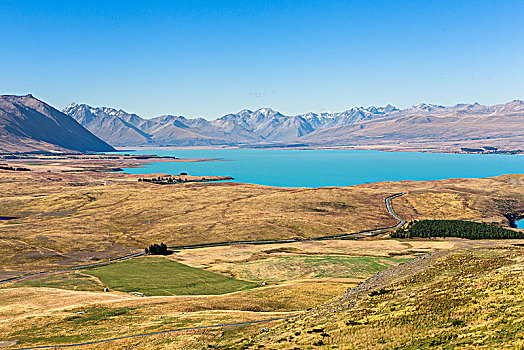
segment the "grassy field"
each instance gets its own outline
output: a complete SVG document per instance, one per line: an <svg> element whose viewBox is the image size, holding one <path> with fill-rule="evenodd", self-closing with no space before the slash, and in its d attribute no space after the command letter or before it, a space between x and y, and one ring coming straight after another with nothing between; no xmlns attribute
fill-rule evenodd
<svg viewBox="0 0 524 350"><path fill-rule="evenodd" d="M147 296L178 295L199 295L224 294L256 287L255 283L238 280L211 272L191 267L160 257L142 257L102 266L84 271L85 273L96 277L106 286L114 290L126 292L140 292Z"/></svg>
<svg viewBox="0 0 524 350"><path fill-rule="evenodd" d="M386 278L386 286L377 290L364 292L355 300L338 288L341 297L336 298L300 317L284 322L155 336L121 341L92 347L96 349L200 349L212 346L227 349L351 348L360 349L421 349L440 348L520 349L523 345L524 265L524 248L514 246L500 246L458 250L451 253L441 255L419 267L415 264L407 270L408 274L396 281L394 274ZM284 310L298 310L305 306L294 304L322 294L325 282L314 284L305 283L286 286L264 287L216 297L202 296L148 298L135 298L63 308L48 315L21 318L16 322L0 322L0 331L6 340L20 339L19 345L56 344L105 338L115 335L135 334L140 331L170 329L184 326L257 319L286 314ZM18 293L23 300L30 300L28 288L20 288ZM261 308L249 310L255 305L260 305L260 299L268 303ZM238 305L245 307L242 313L233 312ZM263 327L270 327L268 332L260 332ZM319 297L311 305L323 301ZM282 302L278 308L275 303L278 299ZM41 289L36 289L34 293L41 294ZM95 293L104 296L112 293ZM77 311L86 311L79 316ZM11 293L12 289L0 293ZM336 287L331 291L337 293Z"/></svg>
<svg viewBox="0 0 524 350"><path fill-rule="evenodd" d="M83 273L75 272L66 272L68 273L63 273L47 276L31 279L22 280L14 285L17 287L37 287L56 288L70 290L95 291L103 291L104 285L97 279L92 276Z"/></svg>
<svg viewBox="0 0 524 350"><path fill-rule="evenodd" d="M221 247L213 247L175 251L169 258L194 267L211 269L222 264L239 264L245 262L252 262L272 258L301 255L314 256L332 255L354 257L399 258L412 258L431 251L453 249L466 245L468 241L457 239L434 239L430 240L420 239L398 240L378 238L373 239L312 241L272 244L248 245L243 244ZM503 241L484 241L475 243L497 244L503 243Z"/></svg>
<svg viewBox="0 0 524 350"><path fill-rule="evenodd" d="M96 308L85 308L70 310L67 314L63 312L60 317L52 316L36 316L30 319L17 322L8 327L1 326L3 339L17 339L17 347L24 346L38 346L42 344L65 344L103 339L118 336L132 335L138 332L148 332L190 327L210 325L216 323L242 322L259 320L268 317L278 317L284 315L280 312L269 313L225 311L219 312L194 312L178 313L174 315L146 315L135 307L113 307L99 304ZM136 347L136 340L131 340L131 343L121 347L117 344L112 343L105 345L108 349L127 348L147 348L152 345ZM144 338L143 343L147 345L151 341ZM166 342L170 344L174 339L166 338ZM188 349L188 343L178 345ZM166 344L162 344L159 348L165 348ZM86 311L81 314L75 313Z"/></svg>
<svg viewBox="0 0 524 350"><path fill-rule="evenodd" d="M378 272L384 270L393 265L410 260L405 258L358 257L354 257L334 255L307 256L301 255L296 255L294 256L285 256L269 258L250 262L230 263L217 266L218 268L231 274L240 279L254 281L280 282L290 280L328 278L357 279L365 279Z"/></svg>
<svg viewBox="0 0 524 350"><path fill-rule="evenodd" d="M489 223L493 222L508 225L508 215L524 216L524 175L504 175L493 178L475 179L455 179L421 182L408 181L399 183L391 183L392 187L398 188L402 187L407 194L393 201L396 212L406 220L437 219L469 220ZM370 186L374 187L380 184L373 184Z"/></svg>
<svg viewBox="0 0 524 350"><path fill-rule="evenodd" d="M175 253L167 257L148 257L125 261L130 262L176 259L198 265L206 265L207 270L220 269L224 263L238 266L240 273L251 273L250 263L258 264L264 274L270 276L273 270L268 260L294 261L294 265L279 277L286 280L278 284L270 283L266 286L223 295L197 295L145 298L137 298L127 293L91 293L78 291L76 282L85 272L78 272L46 277L42 285L54 288L67 288L76 290L52 289L28 286L38 286L39 279L18 284L18 288L0 288L0 299L7 303L0 310L0 332L6 335L6 340L19 339L22 345L64 344L69 342L93 340L129 334L181 327L191 324L202 325L268 318L293 312L302 312L341 294L375 272L389 265L410 259L411 254L419 254L436 248L449 249L457 246L458 240L445 240L399 242L392 240L301 242L285 244L253 246L244 245L195 249ZM250 326L223 330L213 330L155 337L151 340L124 341L96 347L109 349L134 347L145 348L198 348L240 341L252 330L258 332L261 327ZM122 262L106 266L125 274L136 273L137 269ZM333 255L333 254L361 252L380 256L359 256ZM323 272L315 279L311 273ZM163 285L166 280L159 280L157 287ZM326 276L343 276L351 278L335 278ZM52 306L47 304L51 299L56 301ZM286 265L280 265L281 269L285 270ZM79 315L74 312L86 312Z"/></svg>
<svg viewBox="0 0 524 350"><path fill-rule="evenodd" d="M159 297L147 298L135 297L118 293L95 293L31 287L0 289L0 298L3 302L0 306L0 341L18 339L19 346L26 345L62 344L77 341L88 341L129 334L190 326L206 325L268 318L292 314L318 305L345 291L352 284L324 282L305 282L251 289L224 295ZM197 332L188 339L182 336L182 343L177 345L183 348L193 348L193 345L205 346L209 340L212 344L222 336L222 331ZM147 348L150 341L137 340L141 345L123 345L123 348ZM180 338L176 335L165 338L165 343L171 343ZM112 343L106 347L112 349L121 348L119 344Z"/></svg>
<svg viewBox="0 0 524 350"><path fill-rule="evenodd" d="M330 241L326 242L300 242L289 244L203 248L179 252L167 257L145 257L112 264L81 272L73 272L17 283L15 288L0 289L0 299L6 301L4 314L0 307L0 332L6 333L7 339L19 339L19 344L61 344L186 326L190 324L201 325L267 318L310 309L356 285L359 279L370 276L376 269L384 269L383 262L395 263L404 259L386 257L389 253L402 251L412 253L412 248L425 250L428 246L423 242L407 246L393 241L382 244L382 249L372 248L372 242L360 241ZM96 279L85 281L88 290L100 290L106 285L122 291L140 291L150 295L168 292L182 294L187 292L184 286L185 282L193 283L198 279L186 272L194 273L206 283L218 277L228 283L240 281L210 272L183 265L169 259L206 263L209 271L227 261L238 261L255 252L252 262L265 262L260 256L272 259L280 259L282 254L288 254L287 258L296 259L295 268L296 273L283 275L279 283L223 295L195 295L147 298L137 298L127 293L94 293L82 292L81 282L88 273L96 275ZM183 348L205 347L209 344L218 344L226 339L239 340L240 335L228 329L226 337L223 332L209 331L163 338L164 345L150 345L154 348L170 345ZM374 249L384 257L354 257L326 255L318 255L321 251L330 252L343 251L348 252L365 251ZM323 270L323 275L316 280L300 279L313 270ZM344 280L325 278L330 275L337 275L336 270L345 268L345 277L358 277ZM49 299L63 300L62 304L40 306L42 301ZM146 347L147 342L138 340L133 346ZM271 274L272 268L268 265L262 267L266 274ZM117 281L120 287L108 282L107 278ZM186 278L182 280L176 278L181 271ZM106 348L119 348L119 344L112 344ZM329 263L329 272L325 267L326 259ZM160 271L161 275L157 276L151 271ZM210 289L204 289L198 293L207 293ZM214 283L213 288L220 288L220 284ZM124 285L121 281L131 277ZM148 285L152 278L155 284ZM304 251L314 255L303 255ZM250 267L246 264L246 274Z"/></svg>
<svg viewBox="0 0 524 350"><path fill-rule="evenodd" d="M97 308L101 302L108 307L139 307L139 314L155 316L192 312L213 311L220 312L224 310L235 311L266 312L288 312L304 310L315 306L330 299L335 296L342 293L354 284L324 281L306 281L295 283L290 283L250 289L229 294L215 295L195 295L156 297L136 297L128 293L113 292L107 293L96 293L85 291L75 291L62 289L35 287L5 288L0 289L0 298L3 302L0 308L0 324L5 326L2 331L16 323L23 323L30 328L34 317L47 316L51 320L70 313L74 310L86 308Z"/></svg>
<svg viewBox="0 0 524 350"><path fill-rule="evenodd" d="M41 268L56 268L62 265L77 265L88 257L107 258L141 250L153 242L165 242L170 246L240 240L258 240L292 238L300 237L305 238L348 233L393 225L397 222L388 214L383 203L385 197L393 193L387 190L371 191L359 187L310 189L296 188L279 188L231 183L209 184L186 184L178 186L164 186L134 181L108 181L107 186L100 186L99 179L89 179L87 174L80 174L77 179L70 174L17 174L13 177L0 173L0 213L5 216L18 214L17 225L0 223L5 254L0 255L0 264L5 270L24 271L30 268L29 264L20 266L16 261L23 260L22 254L32 253L41 257L35 265Z"/></svg>

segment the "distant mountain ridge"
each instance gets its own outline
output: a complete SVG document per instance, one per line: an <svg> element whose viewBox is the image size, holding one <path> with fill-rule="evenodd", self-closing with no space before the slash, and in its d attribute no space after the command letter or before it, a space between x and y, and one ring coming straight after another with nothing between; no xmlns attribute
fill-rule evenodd
<svg viewBox="0 0 524 350"><path fill-rule="evenodd" d="M62 111L71 116L96 135L114 146L188 146L211 145L233 145L252 144L272 142L296 142L302 137L315 131L338 126L349 125L363 121L386 116L399 110L390 105L383 107L355 107L347 111L335 113L310 113L293 116L288 116L267 107L252 111L246 109L234 114L228 114L215 120L210 121L202 118L189 119L182 116L166 115L149 119L145 119L133 114L120 110L104 107L92 107L85 104L72 103Z"/></svg>
<svg viewBox="0 0 524 350"><path fill-rule="evenodd" d="M262 108L254 111L246 109L236 113L226 115L211 121L202 118L190 119L180 116L166 115L150 119L145 119L121 110L103 107L91 107L84 104L72 104L63 110L96 135L115 146L190 146L233 145L240 146L297 144L315 147L409 144L425 144L446 143L452 148L482 144L490 145L493 141L500 146L509 141L512 148L524 146L524 101L516 100L505 104L486 106L477 103L448 106L421 103L404 109L399 109L391 105L380 107L355 107L342 112L332 113L310 113L288 116L269 108Z"/></svg>
<svg viewBox="0 0 524 350"><path fill-rule="evenodd" d="M524 101L516 100L503 104L486 106L476 103L445 106L422 103L403 109L388 105L384 107L355 107L338 113L310 113L288 116L269 108L262 108L254 111L245 109L239 112L225 115L215 120L207 120L202 118L190 119L182 116L166 115L148 119L116 109L104 107L93 107L83 104L71 104L61 112L30 95L22 96L5 95L0 97L0 152L101 152L114 150L110 145L121 147L206 146L269 147L337 147L342 146L397 150L422 150L453 151L477 148L515 152L524 152Z"/></svg>
<svg viewBox="0 0 524 350"><path fill-rule="evenodd" d="M504 104L489 106L484 106L477 103L471 104L459 104L450 107L426 104L421 104L391 113L384 117L316 131L301 138L301 142L318 146L341 145L353 145L418 144L425 145L446 143L450 147L458 147L472 145L477 145L490 147L495 146L502 148L524 150L524 100L515 100Z"/></svg>
<svg viewBox="0 0 524 350"><path fill-rule="evenodd" d="M0 153L48 152L100 152L113 151L114 148L94 135L72 118L30 95L21 96L9 95L1 95L0 100Z"/></svg>

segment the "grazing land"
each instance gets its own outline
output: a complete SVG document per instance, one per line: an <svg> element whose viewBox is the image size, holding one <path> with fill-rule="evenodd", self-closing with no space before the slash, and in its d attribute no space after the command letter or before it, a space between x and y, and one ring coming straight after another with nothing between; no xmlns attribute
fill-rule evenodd
<svg viewBox="0 0 524 350"><path fill-rule="evenodd" d="M407 194L392 201L396 213L406 220L423 219L454 219L493 223L509 226L511 220L524 216L524 177L520 175L508 175L484 179L463 179L421 182L408 181L370 184L337 188L281 188L231 183L194 183L165 186L135 181L137 177L121 174L86 171L18 172L0 171L0 215L19 218L0 222L0 252L1 277L84 264L140 251L153 242L166 242L169 246L232 241L250 241L295 238L310 238L351 233L393 226L398 222L385 209L384 198L403 191ZM118 166L114 159L111 166Z"/></svg>
<svg viewBox="0 0 524 350"><path fill-rule="evenodd" d="M106 293L101 292L104 285L95 278L91 288L99 293L83 291L75 286L77 282L71 282L90 271L68 272L70 278L63 278L50 285L46 278L23 281L0 290L0 298L6 302L0 310L0 331L8 340L19 339L19 345L60 344L87 341L183 327L238 322L296 315L325 302L336 297L373 274L375 270L368 270L367 276L359 264L350 267L349 260L362 260L388 261L393 269L402 267L401 262L434 250L442 252L470 249L468 243L473 243L489 247L500 245L503 241L466 241L452 238L427 240L413 239L403 241L384 239L322 241L318 242L300 242L273 245L216 247L182 250L167 257L148 257L138 258L133 261L152 259L172 259L201 266L208 270L223 270L223 263L246 261L262 262L284 256L304 259L305 252L311 260L308 265L295 265L296 269L306 272L320 269L314 265L325 255L329 259L334 252L345 252L349 258L360 252L365 255L360 259L347 259L345 267L340 266L351 278L337 278L322 276L294 279L297 275L287 274L287 280L279 282L270 282L265 286L222 295L191 295L144 298L128 293L113 291ZM276 323L199 331L189 331L174 335L154 336L147 339L126 340L95 347L102 349L123 349L131 347L172 348L201 348L209 345L220 346L242 342L269 326L272 331ZM156 281L160 286L175 282L172 278ZM240 274L251 273L246 263L246 271ZM420 271L412 267L407 272ZM124 262L106 266L116 267ZM125 269L132 274L135 269ZM372 259L369 254L377 254Z"/></svg>
<svg viewBox="0 0 524 350"><path fill-rule="evenodd" d="M396 348L411 349L444 348L519 349L524 345L522 329L522 307L524 291L523 277L524 261L524 248L515 246L459 250L428 259L430 263L423 260L415 262L408 271L393 270L385 274L361 287L351 290L330 302L307 314L283 323L262 334L256 334L233 347L255 349L261 345L274 349L297 348L308 348L312 345L328 348L339 347L361 349L387 349ZM396 275L403 277L395 282Z"/></svg>
<svg viewBox="0 0 524 350"><path fill-rule="evenodd" d="M425 312L430 312L430 303L421 303L419 315L413 305L422 297L441 299L440 291L450 293L461 288L450 276L456 276L463 284L467 298L478 300L487 287L495 306L504 303L499 273L520 267L520 247L500 248L509 244L523 244L524 240L468 240L457 238L426 238L393 239L386 233L354 239L312 240L306 239L361 232L394 226L399 222L387 212L384 199L401 191L407 193L391 201L394 211L405 220L468 220L500 225L508 228L513 221L524 216L524 175L508 175L484 179L460 179L424 182L389 182L337 188L280 188L232 183L188 183L171 186L137 181L137 176L93 170L91 160L69 160L62 162L55 159L39 165L24 164L23 167L43 167L38 171L0 171L0 215L15 219L0 221L0 278L45 271L56 272L0 284L0 343L16 347L82 342L180 328L298 316L296 321L208 329L131 339L91 346L96 349L243 347L306 347L319 342L341 345L350 340L363 349L377 343L384 348L406 341L405 323L395 323L396 307L412 322L422 323ZM166 242L173 252L166 256L144 256L97 267L61 272L55 270L97 262L141 251L155 242ZM422 339L434 337L443 332L447 323L431 317L427 330L413 324L413 348L426 346ZM273 244L243 244L185 249L180 246L205 243L294 239L303 241ZM131 160L99 159L95 169L120 167ZM482 332L512 332L488 320ZM468 259L478 265L463 273L454 266ZM435 267L441 273L426 276L423 271ZM409 276L422 276L419 284L412 284ZM508 283L512 290L518 290L510 273ZM353 301L354 289L366 292ZM468 308L462 315L469 328ZM394 309L388 304L387 297L393 297ZM518 307L504 304L518 314ZM462 256L454 260L445 260L450 256ZM361 328L354 328L352 316ZM442 306L443 313L449 312L448 306ZM467 300L463 307L473 307ZM144 293L144 298L131 292ZM380 332L371 331L382 325Z"/></svg>
<svg viewBox="0 0 524 350"><path fill-rule="evenodd" d="M59 273L32 279L29 278L21 281L15 285L18 287L37 287L54 288L70 290L95 291L103 291L105 287L101 281L90 275L77 272L69 272L65 273Z"/></svg>
<svg viewBox="0 0 524 350"><path fill-rule="evenodd" d="M357 280L366 278L393 265L410 260L405 258L354 257L331 255L319 255L315 256L301 255L296 255L292 256L283 256L259 260L251 262L244 262L222 265L221 268L235 276L246 280L255 281L281 282L289 280L327 278L350 279Z"/></svg>
<svg viewBox="0 0 524 350"><path fill-rule="evenodd" d="M295 315L299 317L288 320L257 325L220 328L125 340L93 346L94 349L157 348L186 349L213 346L229 349L258 349L260 345L276 349L320 347L343 347L387 349L397 347L412 349L439 347L518 348L522 345L521 308L524 293L522 275L524 250L521 246L501 245L440 251L423 259L416 259L407 264L394 267L344 293L344 287L331 290L341 295L328 301L319 297L330 284L324 281L314 285L296 283L292 289L285 285L258 288L220 296L193 296L145 298L125 297L112 293L90 293L47 289L48 296L43 295L45 288L13 288L0 290L0 296L9 302L2 307L1 319L6 319L6 311L18 310L19 315L15 322L10 324L0 323L2 332L8 340L19 339L19 345L60 344L135 334L152 330L163 330L216 323L225 323ZM31 300L47 300L51 296L61 301L52 307L39 305L39 316L27 317L19 313L24 310L17 305L23 303L29 307ZM86 304L85 300L102 297L106 300ZM317 305L321 305L304 313L295 311ZM314 298L309 305L300 304L309 297ZM20 298L13 298L15 289ZM238 306L245 310L238 314Z"/></svg>
<svg viewBox="0 0 524 350"><path fill-rule="evenodd" d="M164 242L169 246L243 240L251 241L293 238L307 238L350 233L396 225L396 220L389 215L384 205L384 198L395 193L387 190L369 191L360 187L311 189L297 188L280 188L230 183L205 184L197 183L168 186L139 182L122 174L104 174L85 172L78 174L25 172L19 175L1 171L0 176L0 213L5 216L15 216L20 218L1 223L0 251L6 252L0 259L4 276L43 269L55 269L70 265L77 265L141 251L152 242Z"/></svg>
<svg viewBox="0 0 524 350"><path fill-rule="evenodd" d="M256 287L257 284L238 280L214 273L184 265L164 258L152 257L142 257L86 270L85 273L96 277L105 285L114 290L126 292L138 291L147 296L176 295L195 295L224 294Z"/></svg>
<svg viewBox="0 0 524 350"><path fill-rule="evenodd" d="M0 289L0 299L6 302L0 308L0 333L7 339L18 339L18 345L61 344L82 341L87 341L125 335L184 327L236 322L240 322L292 315L302 310L309 309L341 293L354 284L325 281L290 281L278 285L274 284L253 289L253 283L239 281L202 270L191 268L193 273L201 277L210 275L216 280L226 280L228 284L211 285L215 292L220 286L230 288L233 281L240 284L242 291L220 295L190 295L174 296L138 297L133 294L111 291L107 293L101 292L102 285L90 284L89 289L98 290L98 293L81 291L71 279L77 280L85 273L71 272L66 273L70 278L55 279L50 284L49 277L21 282L9 288ZM159 291L159 287L166 288L174 284L169 293L187 294L186 290L180 286L179 276L164 276L164 280L158 279L146 280L155 274L151 272L141 280L146 286L133 285L140 291L149 288L149 295ZM128 276L136 271L122 262L106 266L116 267L120 264L123 269L118 268L119 272L124 271ZM164 258L144 257L133 261L159 259L176 264ZM195 342L189 338L188 343L203 346L202 339ZM201 285L201 294L210 292ZM107 348L120 348L113 344ZM162 294L170 294L163 290Z"/></svg>

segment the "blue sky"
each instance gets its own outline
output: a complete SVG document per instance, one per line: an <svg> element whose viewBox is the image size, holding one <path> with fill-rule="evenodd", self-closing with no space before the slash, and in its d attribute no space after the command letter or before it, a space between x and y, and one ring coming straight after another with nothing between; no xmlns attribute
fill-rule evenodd
<svg viewBox="0 0 524 350"><path fill-rule="evenodd" d="M1 0L0 5L0 94L32 94L60 109L72 102L120 108L146 117L173 114L212 119L245 108L271 107L287 114L295 114L311 111L340 111L355 106L384 105L388 103L401 107L423 102L449 105L461 102L498 103L524 98L524 1L279 1L153 1L21 1Z"/></svg>

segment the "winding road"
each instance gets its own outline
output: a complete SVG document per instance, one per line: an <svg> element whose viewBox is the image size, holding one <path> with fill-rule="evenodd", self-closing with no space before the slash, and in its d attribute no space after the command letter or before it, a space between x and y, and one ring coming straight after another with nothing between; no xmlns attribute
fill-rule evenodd
<svg viewBox="0 0 524 350"><path fill-rule="evenodd" d="M386 208L390 215L399 221L395 226L368 231L332 236L304 239L269 240L267 241L243 241L225 242L171 247L168 248L177 250L186 249L193 249L207 247L225 246L243 244L270 244L309 241L329 240L351 238L359 238L359 236L373 236L402 226L406 221L399 217L392 209L391 200L406 194L403 192L385 198ZM289 319L297 316L288 316L290 317L275 318L246 322L205 326L193 327L138 334L95 341L69 344L40 346L19 348L11 349L14 350L30 350L59 348L76 347L92 345L133 338L164 334L187 331L236 326L264 323ZM140 256L145 253L136 253L107 261L74 267L55 271L35 273L35 274L14 277L6 280L0 281L0 284L10 282L12 282L31 277L46 275L52 273L70 271L111 263Z"/></svg>
<svg viewBox="0 0 524 350"><path fill-rule="evenodd" d="M395 226L391 228L395 229L393 228L398 228L405 224L407 222L404 220L395 213L392 208L391 204L391 200L395 198L399 197L407 193L403 192L392 196L388 197L385 199L386 207L390 215L392 215L395 219L399 220L399 223Z"/></svg>
<svg viewBox="0 0 524 350"><path fill-rule="evenodd" d="M249 241L243 241L221 242L190 245L176 246L169 247L169 249L176 250L191 249L212 247L237 245L241 244L250 245L273 244L284 243L300 242L315 241L330 240L352 238L360 238L357 236L372 236L392 230L404 225L406 221L399 217L392 209L391 200L407 193L403 192L385 198L386 208L389 214L399 221L395 226L360 232L345 234L302 239L303 238L298 238L275 240Z"/></svg>
<svg viewBox="0 0 524 350"><path fill-rule="evenodd" d="M6 284L4 283L15 282L24 279L32 277L40 277L54 273L58 273L82 269L96 266L109 264L111 263L120 261L144 255L144 252L137 253L131 254L125 256L119 257L112 259L90 264L77 266L68 268L51 271L46 271L30 274L12 277L7 279L1 280L0 284Z"/></svg>
<svg viewBox="0 0 524 350"><path fill-rule="evenodd" d="M285 239L279 240L245 241L237 241L210 243L190 245L174 246L167 247L172 250L180 250L212 247L241 245L239 244L248 245L275 244L314 241L331 240L352 238L356 239L366 236L374 236L402 226L406 221L399 217L392 209L391 200L405 194L405 192L385 197L385 202L386 208L390 215L399 221L395 226L360 232L304 239L300 238ZM0 281L0 285L5 283L14 282L32 277L40 277L54 273L66 272L76 270L108 264L136 257L144 255L144 252L140 252L100 262L52 271L47 271L13 277L6 279Z"/></svg>

